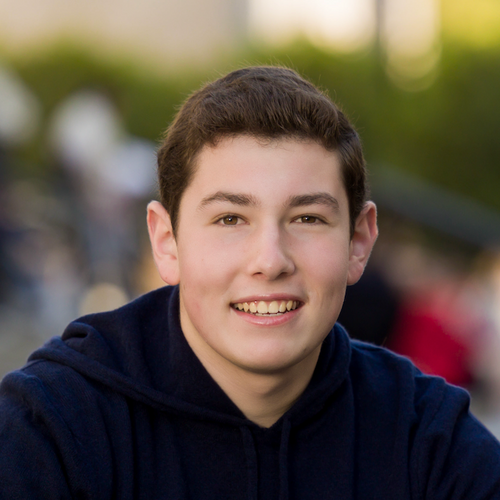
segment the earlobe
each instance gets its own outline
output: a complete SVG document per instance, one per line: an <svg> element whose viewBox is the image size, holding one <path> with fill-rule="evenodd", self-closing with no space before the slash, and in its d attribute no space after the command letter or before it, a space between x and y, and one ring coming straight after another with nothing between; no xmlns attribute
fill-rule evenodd
<svg viewBox="0 0 500 500"><path fill-rule="evenodd" d="M361 277L369 258L370 254L378 235L376 206L373 202L369 201L365 205L357 219L355 225L354 233L351 240L350 247L350 254L348 276L347 285L355 284Z"/></svg>
<svg viewBox="0 0 500 500"><path fill-rule="evenodd" d="M161 203L157 201L153 201L148 204L147 211L147 224L155 263L161 277L167 284L172 285L178 284L180 279L176 241L173 232L170 216Z"/></svg>

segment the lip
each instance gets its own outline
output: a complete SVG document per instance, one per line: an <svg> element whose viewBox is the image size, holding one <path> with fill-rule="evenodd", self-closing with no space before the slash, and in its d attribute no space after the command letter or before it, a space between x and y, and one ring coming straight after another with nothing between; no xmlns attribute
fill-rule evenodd
<svg viewBox="0 0 500 500"><path fill-rule="evenodd" d="M242 319L249 323L256 325L263 326L279 326L289 322L295 319L301 310L303 308L299 307L298 308L285 314L277 316L259 316L252 314L246 313L233 308L231 308L232 312Z"/></svg>

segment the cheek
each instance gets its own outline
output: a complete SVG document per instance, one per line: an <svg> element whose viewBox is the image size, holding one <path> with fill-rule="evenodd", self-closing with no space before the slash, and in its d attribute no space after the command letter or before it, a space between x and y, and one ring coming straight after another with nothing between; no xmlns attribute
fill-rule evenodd
<svg viewBox="0 0 500 500"><path fill-rule="evenodd" d="M186 291L195 295L200 295L209 293L221 293L220 287L227 287L229 279L236 267L236 255L227 251L227 247L223 249L209 244L201 244L195 242L179 249L180 282Z"/></svg>
<svg viewBox="0 0 500 500"><path fill-rule="evenodd" d="M319 243L314 246L313 250L309 249L301 252L301 257L302 265L312 279L323 284L323 287L337 287L341 284L346 284L349 265L349 246L340 244L333 245L330 241L323 244Z"/></svg>
<svg viewBox="0 0 500 500"><path fill-rule="evenodd" d="M334 249L330 246L320 252L316 253L315 258L309 260L309 264L306 270L306 279L308 283L309 292L314 299L314 303L318 304L319 309L325 311L326 316L330 316L335 321L343 303L347 284L348 274L348 251L343 248L338 249Z"/></svg>

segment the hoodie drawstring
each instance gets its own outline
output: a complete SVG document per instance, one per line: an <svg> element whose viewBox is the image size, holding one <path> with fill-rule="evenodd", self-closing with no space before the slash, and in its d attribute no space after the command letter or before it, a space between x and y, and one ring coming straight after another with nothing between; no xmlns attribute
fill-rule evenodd
<svg viewBox="0 0 500 500"><path fill-rule="evenodd" d="M247 464L248 478L247 490L249 500L257 500L258 496L258 468L256 447L253 435L248 427L242 426L240 429L243 439L245 455ZM291 423L289 419L284 419L281 434L281 439L279 453L279 500L287 500L289 487L288 482L288 452L291 427Z"/></svg>
<svg viewBox="0 0 500 500"><path fill-rule="evenodd" d="M248 479L247 491L248 491L248 500L257 500L258 490L258 485L257 454L254 439L250 430L246 426L242 426L240 429L243 439L245 455L247 463Z"/></svg>
<svg viewBox="0 0 500 500"><path fill-rule="evenodd" d="M279 479L280 489L279 500L288 500L288 449L291 427L291 423L289 419L285 418L283 422L280 447L279 454Z"/></svg>

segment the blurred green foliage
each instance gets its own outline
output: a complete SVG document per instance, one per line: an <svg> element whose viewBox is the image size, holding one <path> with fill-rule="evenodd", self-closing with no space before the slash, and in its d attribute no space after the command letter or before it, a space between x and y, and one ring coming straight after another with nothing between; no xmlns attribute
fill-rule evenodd
<svg viewBox="0 0 500 500"><path fill-rule="evenodd" d="M485 50L444 45L440 64L433 84L425 90L414 92L404 91L393 84L386 74L382 56L375 50L356 55L341 55L321 50L302 41L273 51L260 47L249 48L234 59L217 64L210 71L193 68L190 73L166 73L165 68L147 69L131 61L105 59L69 45L51 49L32 57L12 59L11 63L41 101L45 118L49 117L54 107L74 90L87 86L105 89L114 99L122 112L128 132L157 142L179 106L193 89L229 70L249 64L280 64L292 67L327 91L355 123L363 139L368 164L375 171L378 165L389 165L427 179L500 210L500 198L497 193L500 187L500 142L497 137L500 130L500 50L492 48ZM50 168L44 145L43 126L38 141L20 153L31 163L46 171Z"/></svg>

